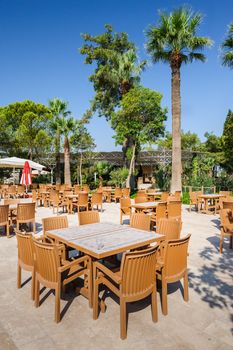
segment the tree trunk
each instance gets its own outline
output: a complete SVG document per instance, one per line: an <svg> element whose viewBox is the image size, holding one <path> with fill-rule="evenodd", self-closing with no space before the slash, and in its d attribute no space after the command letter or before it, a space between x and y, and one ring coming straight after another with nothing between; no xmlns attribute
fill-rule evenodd
<svg viewBox="0 0 233 350"><path fill-rule="evenodd" d="M70 151L69 140L67 136L65 136L64 145L64 183L68 185L71 185L71 181L70 166Z"/></svg>
<svg viewBox="0 0 233 350"><path fill-rule="evenodd" d="M135 144L134 142L132 155L129 168L129 172L126 182L126 187L132 189L134 189L135 185L134 177L135 165L135 160L136 146L136 142Z"/></svg>
<svg viewBox="0 0 233 350"><path fill-rule="evenodd" d="M56 133L55 144L56 160L56 165L55 174L56 184L61 184L61 180L60 167L60 133L58 130Z"/></svg>
<svg viewBox="0 0 233 350"><path fill-rule="evenodd" d="M182 171L181 154L181 107L180 84L180 66L172 66L172 124L172 169L171 190L172 194L176 191L181 191L181 175Z"/></svg>
<svg viewBox="0 0 233 350"><path fill-rule="evenodd" d="M80 156L80 160L79 171L79 176L81 188L82 186L82 152L81 150Z"/></svg>
<svg viewBox="0 0 233 350"><path fill-rule="evenodd" d="M132 146L133 148L134 143L131 137L129 137L131 136L127 137L124 141L122 148L123 156L123 166L127 168L131 167L130 166L130 162L128 158L127 159L127 154L128 148L129 150Z"/></svg>

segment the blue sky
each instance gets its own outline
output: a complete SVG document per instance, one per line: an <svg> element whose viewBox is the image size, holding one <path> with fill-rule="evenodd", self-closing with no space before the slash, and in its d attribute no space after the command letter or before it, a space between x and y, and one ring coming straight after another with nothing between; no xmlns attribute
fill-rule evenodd
<svg viewBox="0 0 233 350"><path fill-rule="evenodd" d="M138 48L140 59L149 58L144 48L145 42L145 30L149 24L155 24L158 19L158 9L169 11L184 4L183 1L167 0L116 0L88 0L0 0L0 46L1 50L0 59L0 105L4 105L25 99L29 99L46 104L49 98L57 97L69 101L69 107L75 117L81 117L87 108L94 93L92 86L88 79L93 67L83 64L84 57L79 54L78 50L83 44L80 33L88 32L92 34L102 33L105 23L111 23L116 31L126 31L129 35L129 39L135 42ZM192 0L184 3L191 5L193 10L202 12L205 16L198 34L208 36L215 42L214 46L206 51L207 59L206 63L193 63L182 68L181 75L182 118L182 130L196 132L202 139L205 131L213 132L218 135L222 134L223 125L228 109L232 109L233 73L230 69L222 67L219 58L219 48L227 29L227 25L233 21L233 0L216 1L208 0ZM171 129L170 68L163 64L150 64L142 76L142 84L163 94L163 106L167 106L169 111L167 125L167 130ZM110 151L116 149L112 136L113 132L105 119L95 116L87 127L95 139L98 150Z"/></svg>

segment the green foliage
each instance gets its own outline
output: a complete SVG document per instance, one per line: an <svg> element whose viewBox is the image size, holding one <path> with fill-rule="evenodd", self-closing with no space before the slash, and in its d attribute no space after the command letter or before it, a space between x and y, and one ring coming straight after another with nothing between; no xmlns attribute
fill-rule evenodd
<svg viewBox="0 0 233 350"><path fill-rule="evenodd" d="M223 163L224 167L229 173L233 173L233 113L230 109L224 124L223 134L222 138L223 144L223 148L224 158Z"/></svg>
<svg viewBox="0 0 233 350"><path fill-rule="evenodd" d="M118 187L124 187L125 183L129 173L129 170L126 168L117 168L119 169L112 170L110 174L110 184L114 185Z"/></svg>
<svg viewBox="0 0 233 350"><path fill-rule="evenodd" d="M164 132L164 122L166 119L166 110L162 109L161 104L162 95L159 93L147 88L143 88L142 86L139 86L131 89L128 93L124 95L120 104L120 109L112 115L112 126L116 133L115 138L117 144L122 144L126 138L131 138L134 144L136 143L138 147L142 144L153 142Z"/></svg>
<svg viewBox="0 0 233 350"><path fill-rule="evenodd" d="M196 133L192 133L189 131L187 132L181 131L181 146L182 150L186 150L193 151L201 150L203 147L199 138L197 134ZM166 132L165 136L163 139L159 139L157 143L158 147L158 149L172 149L172 135L170 132Z"/></svg>
<svg viewBox="0 0 233 350"><path fill-rule="evenodd" d="M189 204L190 203L190 199L189 192L183 192L182 195L182 203L185 204Z"/></svg>
<svg viewBox="0 0 233 350"><path fill-rule="evenodd" d="M127 33L121 32L117 33L113 33L113 29L111 25L105 25L106 32L95 36L88 34L82 34L85 44L81 47L80 52L81 54L86 56L85 61L86 64L95 64L95 68L94 73L88 78L93 84L95 95L91 103L91 107L86 113L85 117L88 118L95 112L97 112L99 116L104 116L108 119L111 119L111 114L119 104L123 94L129 91L131 87L132 87L139 82L139 76L141 71L145 65L145 61L138 63L137 61L136 48L133 42L129 42Z"/></svg>
<svg viewBox="0 0 233 350"><path fill-rule="evenodd" d="M227 66L232 69L233 67L233 23L228 26L228 30L227 35L222 45L222 64L225 66Z"/></svg>
<svg viewBox="0 0 233 350"><path fill-rule="evenodd" d="M205 56L201 51L205 46L209 46L213 43L209 38L197 36L196 32L202 21L202 15L199 13L193 13L190 8L182 7L175 10L169 14L160 12L160 18L157 26L150 26L146 34L148 39L147 44L147 50L151 56L154 63L155 62L162 61L178 68L180 67L182 63L189 63L195 60L205 61Z"/></svg>
<svg viewBox="0 0 233 350"><path fill-rule="evenodd" d="M154 175L156 182L156 187L157 187L164 191L168 191L170 189L171 173L171 164L163 165L158 164L156 168L155 167Z"/></svg>

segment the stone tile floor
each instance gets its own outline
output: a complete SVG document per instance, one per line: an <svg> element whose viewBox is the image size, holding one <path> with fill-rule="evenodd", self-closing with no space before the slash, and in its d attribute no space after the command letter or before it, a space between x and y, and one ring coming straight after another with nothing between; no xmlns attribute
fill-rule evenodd
<svg viewBox="0 0 233 350"><path fill-rule="evenodd" d="M170 285L168 300L168 316L163 316L161 312L159 293L158 298L159 319L158 323L153 323L151 319L150 305L147 300L129 305L128 335L127 340L121 341L119 335L119 306L116 299L110 296L106 300L107 308L106 313L100 315L97 321L92 321L92 312L88 305L87 300L80 296L76 296L71 288L60 305L64 311L61 323L56 325L53 321L54 313L54 294L44 289L41 295L44 301L39 308L35 309L30 297L30 280L19 291L16 287L17 246L15 237L8 239L4 236L0 237L0 350L20 349L24 350L59 349L135 349L169 349L189 350L194 349L233 350L233 251L229 250L228 241L224 245L223 255L219 255L219 226L218 216L199 214L195 212L188 213L187 207L183 206L183 224L182 235L192 233L189 251L189 287L190 299L188 303L183 302L180 284ZM101 220L119 223L119 208L117 204L104 204L104 211L101 215ZM37 208L37 230L41 231L41 218L53 215L50 208ZM77 214L68 216L70 225L77 225ZM29 275L23 272L23 280L27 280Z"/></svg>

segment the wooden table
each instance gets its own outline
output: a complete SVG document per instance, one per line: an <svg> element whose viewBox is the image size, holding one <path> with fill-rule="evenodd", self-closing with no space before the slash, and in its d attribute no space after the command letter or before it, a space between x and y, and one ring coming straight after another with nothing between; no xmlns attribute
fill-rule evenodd
<svg viewBox="0 0 233 350"><path fill-rule="evenodd" d="M199 195L198 198L204 201L204 208L200 211L207 214L211 214L210 209L214 209L214 213L216 214L216 205L218 202L219 198L224 197L225 197L224 195L216 194L202 194L204 195Z"/></svg>
<svg viewBox="0 0 233 350"><path fill-rule="evenodd" d="M159 202L157 201L153 201L155 202L151 202L137 203L133 204L130 206L136 210L134 211L138 211L140 212L144 210L151 209L155 210Z"/></svg>
<svg viewBox="0 0 233 350"><path fill-rule="evenodd" d="M45 233L48 237L53 239L57 242L61 242L68 246L78 250L91 257L91 261L104 258L133 249L145 246L155 242L159 242L164 239L164 235L158 234L151 232L135 229L128 226L110 223L99 223L97 224L91 224L63 229L52 230ZM87 283L84 282L84 287L78 291L86 297L88 296ZM92 268L91 270L91 279L92 277Z"/></svg>

